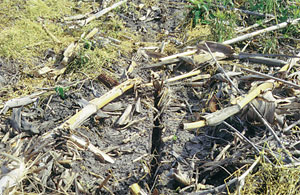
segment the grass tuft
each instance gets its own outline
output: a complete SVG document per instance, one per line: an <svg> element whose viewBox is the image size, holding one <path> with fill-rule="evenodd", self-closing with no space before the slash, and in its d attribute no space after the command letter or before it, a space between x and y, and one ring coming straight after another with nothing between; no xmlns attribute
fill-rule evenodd
<svg viewBox="0 0 300 195"><path fill-rule="evenodd" d="M246 178L245 184L242 191L242 194L276 194L280 195L289 194L298 194L300 190L300 178L299 180L300 169L296 167L283 167L280 162L276 168L269 163L261 162L262 163L257 172L253 174L248 175Z"/></svg>

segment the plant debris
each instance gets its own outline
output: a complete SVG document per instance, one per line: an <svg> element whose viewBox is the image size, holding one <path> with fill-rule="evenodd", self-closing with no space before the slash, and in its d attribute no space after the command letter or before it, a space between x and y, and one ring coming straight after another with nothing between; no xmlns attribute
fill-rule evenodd
<svg viewBox="0 0 300 195"><path fill-rule="evenodd" d="M296 194L299 190L300 141L299 136L300 119L299 108L300 83L299 78L300 57L299 42L299 28L300 14L296 10L298 3L273 1L274 7L257 0L247 4L243 2L182 0L166 1L125 0L119 1L77 1L29 0L25 1L1 1L0 66L0 194L188 194Z"/></svg>

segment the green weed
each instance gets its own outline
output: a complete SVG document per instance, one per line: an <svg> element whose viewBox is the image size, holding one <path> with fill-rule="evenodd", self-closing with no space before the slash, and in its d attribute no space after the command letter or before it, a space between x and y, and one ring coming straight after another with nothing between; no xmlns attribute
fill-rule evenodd
<svg viewBox="0 0 300 195"><path fill-rule="evenodd" d="M235 29L234 31L234 29L236 25L236 18L235 14L232 13L225 10L215 9L215 4L213 4L211 0L206 1L202 0L191 0L189 1L192 5L190 6L191 10L189 15L190 15L192 19L192 26L195 27L199 24L202 25L210 25L212 29L211 31L213 36L212 38L213 40L221 42L234 36ZM222 5L230 7L234 6L233 5L232 1L228 0L224 0L223 2L222 0Z"/></svg>
<svg viewBox="0 0 300 195"><path fill-rule="evenodd" d="M256 23L260 24L262 29L268 26L262 26L262 21L264 18L253 15L247 15L240 12L233 11L233 8L237 8L263 14L269 14L275 17L272 23L267 24L270 25L275 25L279 23L288 21L296 18L300 18L300 8L299 10L300 0L292 1L294 2L275 0L252 0L246 1L242 0L238 1L226 0L189 0L190 3L189 8L190 9L188 17L192 22L192 27L194 28L198 25L208 25L211 29L212 36L210 38L211 40L221 42L227 40L236 36L236 27L244 25L246 27ZM262 52L267 53L278 52L279 43L276 36L280 35L287 38L299 35L299 25L293 26L291 26L277 31L278 33L274 35L272 33L273 38L269 40L265 40L265 38L257 38L263 48Z"/></svg>

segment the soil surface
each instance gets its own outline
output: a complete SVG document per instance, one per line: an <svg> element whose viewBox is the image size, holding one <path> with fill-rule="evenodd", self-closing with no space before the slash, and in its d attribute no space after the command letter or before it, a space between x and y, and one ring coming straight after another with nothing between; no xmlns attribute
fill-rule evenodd
<svg viewBox="0 0 300 195"><path fill-rule="evenodd" d="M49 194L76 194L130 194L130 186L136 183L148 194L160 194L191 193L197 189L210 189L221 185L230 180L233 173L245 165L253 162L257 153L247 144L238 140L236 134L223 124L210 127L204 127L193 130L183 130L183 123L201 120L200 115L205 108L209 107L208 112L219 109L228 104L232 90L227 82L217 78L213 79L204 79L196 88L180 81L171 83L163 82L168 79L191 71L190 64L183 60L170 66L155 68L142 68L157 61L153 56L160 52L146 53L137 50L128 56L121 56L111 66L118 78L104 79L100 77L93 79L88 78L79 82L75 82L68 79L68 75L63 75L58 78L56 85L70 87L63 95L53 89L44 89L44 93L37 96L31 104L10 109L0 117L1 152L16 155L24 160L29 171L19 185L23 192ZM183 32L182 26L186 21L186 1L174 0L170 1L154 1L146 4L142 1L128 1L127 6L136 10L121 10L105 17L113 17L117 16L122 19L126 26L141 37L139 48L143 46L143 42L152 43L158 47L165 42L180 47L179 34ZM83 124L74 130L58 129L49 137L45 136L50 132L79 111L90 101L107 93L114 87L114 82L122 83L131 78L139 78L141 83L129 90L94 114L87 118ZM260 123L254 126L242 113L225 121L238 129L260 147L268 136L267 129ZM0 87L14 87L18 80L29 75L22 75L16 63L5 60L0 60ZM105 162L88 148L89 143L111 157L115 163ZM204 63L198 67L203 74L211 74L213 65L209 63ZM70 140L71 135L75 135L88 142L83 147ZM120 118L126 109L130 110L129 118L125 124L120 124ZM246 80L239 83L239 87L245 94L251 87ZM127 68L134 61L137 65L133 72L127 74ZM230 148L223 157L216 158L228 144ZM292 141L286 135L283 139L286 146ZM289 120L296 121L297 115L289 115ZM180 175L187 181L180 181L175 175ZM276 145L276 141L269 141L270 145ZM150 82L155 87L143 85ZM224 69L231 69L224 63ZM3 90L0 95L6 95ZM119 64L128 64L125 67Z"/></svg>

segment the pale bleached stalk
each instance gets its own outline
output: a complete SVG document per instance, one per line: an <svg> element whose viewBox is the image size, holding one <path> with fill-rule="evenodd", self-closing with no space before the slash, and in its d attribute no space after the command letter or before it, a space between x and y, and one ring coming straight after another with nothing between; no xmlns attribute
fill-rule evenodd
<svg viewBox="0 0 300 195"><path fill-rule="evenodd" d="M91 16L85 20L79 21L79 23L82 27L83 26L87 24L93 20L98 18L104 15L112 10L116 8L124 3L128 2L126 1L128 0L125 0L118 2L109 7L102 10Z"/></svg>
<svg viewBox="0 0 300 195"><path fill-rule="evenodd" d="M199 50L190 50L192 51L188 51L181 53L176 54L169 56L161 58L160 57L160 61L163 61L175 59L179 57L192 55L194 54Z"/></svg>
<svg viewBox="0 0 300 195"><path fill-rule="evenodd" d="M95 113L101 108L116 98L120 96L126 91L132 88L136 82L137 80L135 79L131 79L133 80L128 80L121 84L115 87L110 91L98 98L91 100L88 105L84 107L84 108L69 119L61 125L60 124L60 128L67 128L74 129L78 127L80 125L90 116Z"/></svg>
<svg viewBox="0 0 300 195"><path fill-rule="evenodd" d="M184 74L171 78L168 79L163 82L165 83L169 83L180 80L186 78L188 78L199 74L202 72L199 70L195 70L197 71L192 71L188 73ZM153 85L152 81L151 83L148 83L143 86L147 86L149 87Z"/></svg>
<svg viewBox="0 0 300 195"><path fill-rule="evenodd" d="M17 185L24 177L27 173L27 170L24 161L19 158L13 156L5 153L0 153L0 155L7 157L12 160L14 160L15 161L11 163L14 163L16 166L16 168L11 170L11 171L3 175L1 175L0 184L0 194L3 194L5 190Z"/></svg>
<svg viewBox="0 0 300 195"><path fill-rule="evenodd" d="M263 29L247 34L237 37L233 39L228 40L223 42L223 44L232 44L240 41L244 41L245 40L253 37L264 33L276 30L283 28L284 28L290 24L291 25L295 25L299 23L300 19L300 18L293 20L289 22L284 22L267 28Z"/></svg>

